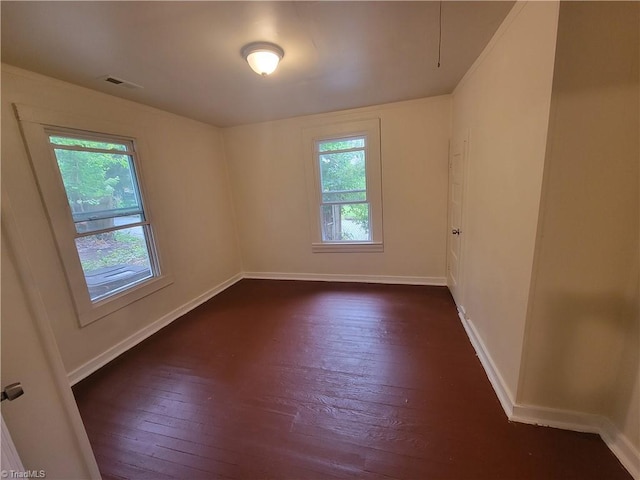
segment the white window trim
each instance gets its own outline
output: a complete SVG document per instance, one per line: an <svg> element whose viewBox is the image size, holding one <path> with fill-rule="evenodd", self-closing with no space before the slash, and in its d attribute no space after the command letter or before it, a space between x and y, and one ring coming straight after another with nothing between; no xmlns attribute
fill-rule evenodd
<svg viewBox="0 0 640 480"><path fill-rule="evenodd" d="M151 242L155 245L154 260L157 267L157 275L130 288L96 302L91 301L75 244L75 228L62 182L48 138L47 129L61 130L66 129L109 135L133 141L138 158L144 157L144 149L139 141L140 134L125 126L115 126L110 123L88 118L79 118L57 112L39 109L22 105L14 105L41 197L58 250L80 327L85 326L118 310L173 283L172 275L167 274L168 268L160 253L160 246L153 228L153 218L147 204L144 205L145 215L150 224L149 233ZM146 198L140 162L136 162L136 174L141 197Z"/></svg>
<svg viewBox="0 0 640 480"><path fill-rule="evenodd" d="M380 120L376 118L311 127L303 129L303 137L305 168L311 226L311 248L313 253L339 253L384 252L383 235L382 178L380 131ZM320 173L316 155L316 144L321 141L344 137L366 136L366 168L367 198L370 205L370 221L371 241L353 241L327 242L322 240L322 232L320 211L322 202L322 196L320 180Z"/></svg>

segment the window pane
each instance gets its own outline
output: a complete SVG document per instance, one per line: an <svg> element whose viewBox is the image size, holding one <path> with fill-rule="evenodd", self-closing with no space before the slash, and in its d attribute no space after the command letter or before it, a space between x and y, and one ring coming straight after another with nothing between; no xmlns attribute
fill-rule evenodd
<svg viewBox="0 0 640 480"><path fill-rule="evenodd" d="M338 139L334 139L327 141L319 142L318 147L319 152L323 152L339 150L343 150L355 148L364 148L365 144L365 140L364 137L355 137L353 138Z"/></svg>
<svg viewBox="0 0 640 480"><path fill-rule="evenodd" d="M365 156L364 150L351 152L326 154L319 155L319 159L321 180L321 188L323 193L330 192L338 192L356 190L366 190L366 179Z"/></svg>
<svg viewBox="0 0 640 480"><path fill-rule="evenodd" d="M105 211L126 208L141 212L141 207L135 182L131 159L130 155L101 153L60 149L54 150L71 210L76 222L86 220L91 216L89 212L102 212L102 218Z"/></svg>
<svg viewBox="0 0 640 480"><path fill-rule="evenodd" d="M323 205L321 208L321 216L323 241L371 241L370 234L369 203L359 203L361 204L337 205Z"/></svg>
<svg viewBox="0 0 640 480"><path fill-rule="evenodd" d="M127 144L106 142L83 139L58 136L50 136L49 138L51 143L56 145L75 146L85 147L98 149L111 150L127 151Z"/></svg>
<svg viewBox="0 0 640 480"><path fill-rule="evenodd" d="M95 220L84 221L75 223L77 233L84 233L94 231L107 229L132 224L144 222L143 215L137 215L119 216L106 218Z"/></svg>
<svg viewBox="0 0 640 480"><path fill-rule="evenodd" d="M351 190L353 191L335 192L322 193L322 202L325 203L358 202L367 201L366 194L366 190Z"/></svg>
<svg viewBox="0 0 640 480"><path fill-rule="evenodd" d="M145 237L145 227L139 226L110 232L82 237L76 239L76 245L80 258L91 300L95 301L120 291L153 276L150 258Z"/></svg>

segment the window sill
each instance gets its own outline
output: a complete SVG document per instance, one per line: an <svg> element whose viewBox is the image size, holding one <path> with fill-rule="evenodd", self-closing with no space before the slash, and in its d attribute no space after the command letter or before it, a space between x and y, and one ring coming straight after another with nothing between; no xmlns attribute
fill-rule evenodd
<svg viewBox="0 0 640 480"><path fill-rule="evenodd" d="M334 243L312 243L312 253L379 253L384 251L383 242L336 242Z"/></svg>
<svg viewBox="0 0 640 480"><path fill-rule="evenodd" d="M169 274L164 276L156 277L129 289L119 294L95 303L91 308L83 312L79 312L79 319L80 327L84 327L95 321L131 304L140 299L152 294L161 289L173 284L173 278Z"/></svg>

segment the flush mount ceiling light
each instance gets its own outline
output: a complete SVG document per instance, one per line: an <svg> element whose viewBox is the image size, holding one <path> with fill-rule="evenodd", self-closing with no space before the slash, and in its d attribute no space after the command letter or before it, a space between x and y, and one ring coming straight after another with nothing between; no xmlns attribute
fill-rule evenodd
<svg viewBox="0 0 640 480"><path fill-rule="evenodd" d="M243 47L241 53L253 70L260 75L265 76L274 72L277 67L279 62L284 57L284 52L282 48L274 44L266 42L254 42Z"/></svg>

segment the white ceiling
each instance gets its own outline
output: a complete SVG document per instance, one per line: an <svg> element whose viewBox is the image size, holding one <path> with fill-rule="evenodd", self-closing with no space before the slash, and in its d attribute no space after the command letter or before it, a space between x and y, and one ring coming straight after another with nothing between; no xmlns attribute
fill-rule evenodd
<svg viewBox="0 0 640 480"><path fill-rule="evenodd" d="M369 1L361 2L204 2L61 2L57 1L29 2L1 1L1 49L3 62L219 126L229 126L411 99L450 93L482 50L513 5L511 1L483 2L442 2L442 29L441 68L437 68L440 2ZM286 51L278 71L264 79L255 74L240 55L241 46L253 41L275 42ZM141 85L143 89L129 89L99 80L108 74Z"/></svg>

